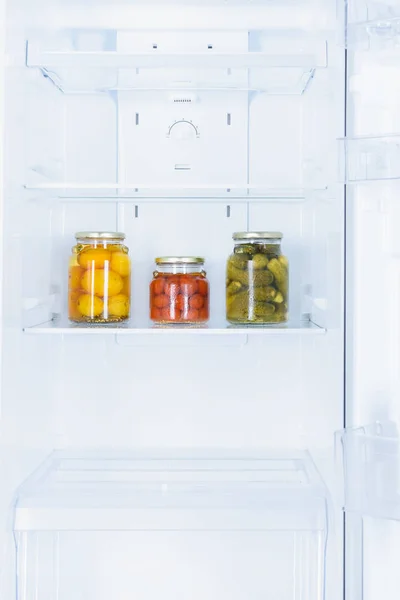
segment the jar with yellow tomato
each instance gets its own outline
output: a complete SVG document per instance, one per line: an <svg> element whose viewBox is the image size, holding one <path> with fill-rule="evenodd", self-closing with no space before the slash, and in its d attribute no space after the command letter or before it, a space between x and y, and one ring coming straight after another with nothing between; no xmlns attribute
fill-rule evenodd
<svg viewBox="0 0 400 600"><path fill-rule="evenodd" d="M125 234L117 232L79 232L75 234L77 244L73 247L69 265L68 313L71 321L81 323L116 323L124 321L130 317L131 277L131 266L128 249L124 244Z"/></svg>

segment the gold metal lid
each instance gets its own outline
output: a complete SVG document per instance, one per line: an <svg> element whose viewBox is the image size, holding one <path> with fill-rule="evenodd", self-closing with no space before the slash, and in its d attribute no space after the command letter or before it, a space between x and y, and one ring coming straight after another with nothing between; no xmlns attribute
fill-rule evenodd
<svg viewBox="0 0 400 600"><path fill-rule="evenodd" d="M200 265L205 263L205 259L201 257L176 257L170 256L172 257L159 257L155 259L156 265L170 265L177 264L181 265L186 264L198 264Z"/></svg>
<svg viewBox="0 0 400 600"><path fill-rule="evenodd" d="M279 239L279 240L283 238L283 233L279 232L237 232L232 235L234 241L249 240L272 240Z"/></svg>
<svg viewBox="0 0 400 600"><path fill-rule="evenodd" d="M85 240L125 240L126 236L123 232L99 232L86 231L82 232L77 232L74 237L78 240L84 239Z"/></svg>

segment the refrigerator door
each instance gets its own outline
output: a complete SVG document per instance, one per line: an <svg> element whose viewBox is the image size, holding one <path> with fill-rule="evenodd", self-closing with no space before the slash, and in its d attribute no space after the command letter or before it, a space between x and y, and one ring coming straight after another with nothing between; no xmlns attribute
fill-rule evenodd
<svg viewBox="0 0 400 600"><path fill-rule="evenodd" d="M347 137L342 143L342 177L347 185L347 287L346 420L348 429L343 438L346 491L346 589L347 597L371 600L380 597L383 589L387 599L396 599L399 582L397 559L400 549L398 477L400 470L397 430L400 424L399 394L400 390L400 247L399 243L400 217L399 204L400 180L400 63L399 44L400 2L396 1L350 0L348 4L347 49Z"/></svg>

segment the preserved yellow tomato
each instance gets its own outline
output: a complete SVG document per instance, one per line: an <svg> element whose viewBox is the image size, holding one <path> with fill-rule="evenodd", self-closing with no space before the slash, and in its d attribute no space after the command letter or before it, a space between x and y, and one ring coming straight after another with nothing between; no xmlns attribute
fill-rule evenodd
<svg viewBox="0 0 400 600"><path fill-rule="evenodd" d="M84 272L84 270L79 266L71 266L69 270L69 286L70 290L79 290L81 286L81 279Z"/></svg>
<svg viewBox="0 0 400 600"><path fill-rule="evenodd" d="M121 322L129 318L130 314L131 278L131 268L128 249L123 243L126 234L118 232L89 232L75 233L77 243L73 248L69 263L68 300L68 315L70 320L80 323L112 323Z"/></svg>
<svg viewBox="0 0 400 600"><path fill-rule="evenodd" d="M69 318L73 320L78 320L80 319L82 315L78 308L78 303L80 296L81 295L79 291L70 291L69 294L68 302Z"/></svg>
<svg viewBox="0 0 400 600"><path fill-rule="evenodd" d="M82 316L90 318L97 317L102 314L104 306L102 299L97 297L90 294L84 294L79 297L77 307L79 312Z"/></svg>
<svg viewBox="0 0 400 600"><path fill-rule="evenodd" d="M81 285L84 290L90 294L94 294L101 297L108 296L113 296L119 294L123 287L123 278L117 273L102 269L89 270L83 274L81 281Z"/></svg>
<svg viewBox="0 0 400 600"><path fill-rule="evenodd" d="M130 260L128 255L123 252L113 252L111 256L110 265L111 270L117 273L123 277L127 277L130 273Z"/></svg>
<svg viewBox="0 0 400 600"><path fill-rule="evenodd" d="M109 250L101 247L97 248L89 248L82 250L79 254L78 258L78 262L81 267L85 269L93 268L100 269L105 268L106 261L110 261L111 253Z"/></svg>
<svg viewBox="0 0 400 600"><path fill-rule="evenodd" d="M129 297L123 294L118 294L118 295L111 297L108 302L108 310L109 316L123 317L127 317L129 315L130 307Z"/></svg>
<svg viewBox="0 0 400 600"><path fill-rule="evenodd" d="M130 298L131 294L131 283L130 276L123 278L123 287L121 293L129 297L127 298Z"/></svg>

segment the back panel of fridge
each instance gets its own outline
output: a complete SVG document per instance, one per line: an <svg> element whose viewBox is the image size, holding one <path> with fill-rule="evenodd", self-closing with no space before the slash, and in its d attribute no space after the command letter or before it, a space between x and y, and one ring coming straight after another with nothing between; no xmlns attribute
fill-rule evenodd
<svg viewBox="0 0 400 600"><path fill-rule="evenodd" d="M355 182L349 171L365 167L364 149L388 160L396 173L397 138L375 140L396 131L394 123L371 127L373 111L361 117L358 104L370 94L370 77L358 78L361 63L376 60L379 77L393 79L394 61L386 74L381 68L380 52L395 56L395 50L370 46L383 29L382 18L396 29L395 7L363 2L348 6L332 1L219 0L35 2L3 1L2 112L2 360L0 440L0 591L5 600L121 599L139 594L146 600L162 595L176 599L274 597L283 600L340 599L346 586L349 598L371 597L382 575L363 577L365 562L377 560L370 549L363 552L361 522L370 509L346 498L351 510L346 554L341 508L331 467L335 430L397 416L373 412L365 398L378 394L388 373L379 340L399 346L391 329L396 303L386 309L384 300L392 275L379 276L387 251L367 228L395 224L395 191L390 187L383 205L358 170ZM132 318L125 327L73 325L68 320L68 262L76 231L124 231L132 260ZM235 231L281 231L290 267L289 322L281 326L231 327L225 320L226 263ZM149 286L156 256L204 255L210 286L210 322L205 328L154 327L149 320ZM351 430L342 436L347 473L362 473L366 454L356 454ZM345 284L348 308L347 397L345 383ZM394 535L379 513L379 536ZM351 86L359 78L362 100ZM386 395L378 400L380 408L391 405ZM345 261L346 222L349 260ZM388 367L395 386L395 364ZM382 310L376 319L377 293ZM384 115L394 109L391 99Z"/></svg>

